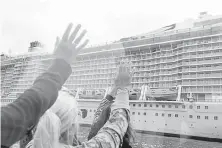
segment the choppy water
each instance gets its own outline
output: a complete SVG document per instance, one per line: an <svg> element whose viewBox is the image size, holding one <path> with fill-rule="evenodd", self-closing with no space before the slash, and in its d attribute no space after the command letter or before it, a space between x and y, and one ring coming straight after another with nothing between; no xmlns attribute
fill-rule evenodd
<svg viewBox="0 0 222 148"><path fill-rule="evenodd" d="M214 142L201 141L197 140L187 139L181 138L167 137L152 135L137 133L136 136L136 143L133 144L133 148L222 148L222 143ZM89 127L80 127L80 131L79 135L80 141L85 141L87 136L89 132Z"/></svg>

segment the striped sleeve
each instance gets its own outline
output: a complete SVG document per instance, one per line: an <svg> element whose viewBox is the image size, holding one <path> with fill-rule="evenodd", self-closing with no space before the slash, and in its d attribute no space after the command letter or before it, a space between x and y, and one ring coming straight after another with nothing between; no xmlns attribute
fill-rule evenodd
<svg viewBox="0 0 222 148"><path fill-rule="evenodd" d="M122 146L123 138L124 134L125 135L128 125L129 115L129 111L125 109L115 109L117 110L113 110L108 121L106 123L100 130L97 135L90 140L86 142L82 143L82 145L74 147L77 148L118 148Z"/></svg>
<svg viewBox="0 0 222 148"><path fill-rule="evenodd" d="M94 137L107 121L109 117L110 113L110 107L113 102L114 98L112 96L108 95L101 101L101 102L98 107L95 113L93 121L91 127L88 137L88 141L89 140L93 137Z"/></svg>

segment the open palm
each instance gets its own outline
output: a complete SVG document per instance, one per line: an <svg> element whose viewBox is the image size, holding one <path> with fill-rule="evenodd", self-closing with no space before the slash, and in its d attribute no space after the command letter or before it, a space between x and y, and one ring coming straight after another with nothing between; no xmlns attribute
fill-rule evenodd
<svg viewBox="0 0 222 148"><path fill-rule="evenodd" d="M82 40L86 33L86 30L84 30L80 33L79 37L76 37L81 27L81 24L77 25L73 32L70 34L73 25L74 24L70 23L67 28L63 35L62 39L60 40L58 36L56 40L54 54L56 58L64 59L66 61L71 64L72 60L75 59L78 54L80 50L86 46L89 40L85 40L82 44L80 44L81 40Z"/></svg>
<svg viewBox="0 0 222 148"><path fill-rule="evenodd" d="M120 65L117 71L117 75L114 81L115 86L118 87L123 88L130 87L132 78L132 75L133 71L131 71L131 67L130 63L126 61L124 63L123 60L120 64Z"/></svg>

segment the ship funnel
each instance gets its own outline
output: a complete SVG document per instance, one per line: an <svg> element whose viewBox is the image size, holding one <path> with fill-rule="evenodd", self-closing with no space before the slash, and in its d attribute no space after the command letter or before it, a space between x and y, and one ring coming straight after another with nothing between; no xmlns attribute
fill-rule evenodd
<svg viewBox="0 0 222 148"><path fill-rule="evenodd" d="M29 46L28 52L32 52L41 51L43 49L43 45L38 41L35 41L30 43L30 48Z"/></svg>

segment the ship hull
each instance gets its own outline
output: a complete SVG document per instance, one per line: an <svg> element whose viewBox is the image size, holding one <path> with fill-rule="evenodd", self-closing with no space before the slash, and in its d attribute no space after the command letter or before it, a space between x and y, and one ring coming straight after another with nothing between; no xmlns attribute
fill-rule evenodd
<svg viewBox="0 0 222 148"><path fill-rule="evenodd" d="M131 122L135 131L142 133L154 134L155 135L170 136L184 138L188 138L201 140L214 141L218 141L218 142L222 141L222 124L221 126L222 112L218 109L222 107L222 103L214 103L192 102L184 102L150 101L130 101L131 111ZM99 104L99 101L89 100L78 100L79 108L83 110L87 111L87 115L80 119L79 123L85 126L90 126L94 117L94 113ZM205 106L208 106L207 109L205 109ZM179 108L175 108L176 105ZM163 108L161 107L166 106ZM167 107L172 106L169 108ZM185 108L182 107L185 106Z"/></svg>

